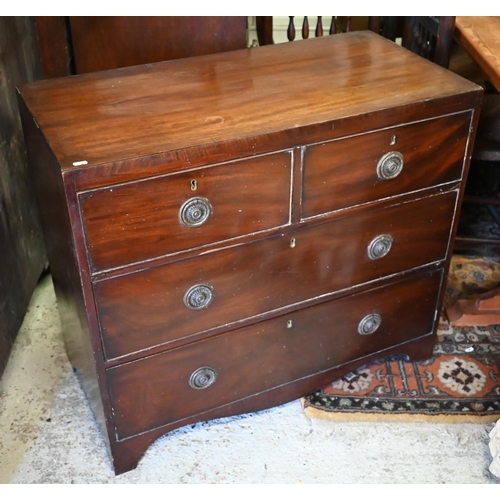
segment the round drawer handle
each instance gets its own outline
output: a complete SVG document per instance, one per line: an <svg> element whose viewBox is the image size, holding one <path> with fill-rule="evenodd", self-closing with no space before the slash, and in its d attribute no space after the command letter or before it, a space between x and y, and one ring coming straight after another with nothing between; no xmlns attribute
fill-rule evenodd
<svg viewBox="0 0 500 500"><path fill-rule="evenodd" d="M394 151L386 154L382 156L378 163L377 168L377 175L380 179L385 180L390 180L396 178L401 172L403 168L404 162L403 155L398 152Z"/></svg>
<svg viewBox="0 0 500 500"><path fill-rule="evenodd" d="M213 299L213 289L210 285L204 284L198 284L193 286L185 293L184 298L184 304L190 309L195 310L199 310L205 308L209 306Z"/></svg>
<svg viewBox="0 0 500 500"><path fill-rule="evenodd" d="M208 199L200 197L196 197L188 200L181 206L179 215L182 223L187 227L191 228L200 226L206 222L212 213L212 207Z"/></svg>
<svg viewBox="0 0 500 500"><path fill-rule="evenodd" d="M381 315L374 313L366 316L361 320L358 326L358 333L361 335L370 335L374 333L380 326L381 322Z"/></svg>
<svg viewBox="0 0 500 500"><path fill-rule="evenodd" d="M194 389L200 390L201 389L205 389L212 385L216 380L217 376L217 372L213 368L207 367L200 367L191 374L189 381L189 385Z"/></svg>
<svg viewBox="0 0 500 500"><path fill-rule="evenodd" d="M383 234L378 236L371 241L367 249L368 255L371 260L376 260L381 258L387 255L391 249L393 241L393 237L387 234Z"/></svg>

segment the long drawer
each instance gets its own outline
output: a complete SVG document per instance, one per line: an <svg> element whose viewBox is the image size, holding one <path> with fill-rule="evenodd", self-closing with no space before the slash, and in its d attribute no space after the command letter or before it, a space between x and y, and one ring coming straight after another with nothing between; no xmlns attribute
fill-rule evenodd
<svg viewBox="0 0 500 500"><path fill-rule="evenodd" d="M471 117L469 112L430 120L382 130L312 146L306 149L304 160L303 189L303 208L302 217L306 218L352 206L461 179L464 157Z"/></svg>
<svg viewBox="0 0 500 500"><path fill-rule="evenodd" d="M289 305L443 259L445 255L456 198L455 191L384 209L361 211L358 215L290 233L286 236L271 238L127 275L101 281L94 285L105 356L110 359L157 345L191 336Z"/></svg>
<svg viewBox="0 0 500 500"><path fill-rule="evenodd" d="M117 436L121 439L191 416L345 363L433 332L436 303L442 272L439 270L418 275L406 280L288 314L257 324L136 361L107 369Z"/></svg>
<svg viewBox="0 0 500 500"><path fill-rule="evenodd" d="M152 179L82 193L79 197L91 266L94 271L109 269L160 256L170 254L254 232L288 224L290 217L291 167L291 152L281 152Z"/></svg>

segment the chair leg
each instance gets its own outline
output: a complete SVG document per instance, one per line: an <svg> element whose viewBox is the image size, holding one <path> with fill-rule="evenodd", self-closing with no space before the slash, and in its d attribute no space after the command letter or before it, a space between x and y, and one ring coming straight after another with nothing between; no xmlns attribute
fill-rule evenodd
<svg viewBox="0 0 500 500"><path fill-rule="evenodd" d="M482 294L477 299L461 299L451 306L445 308L451 325L460 327L465 326L484 326L500 324L500 287Z"/></svg>

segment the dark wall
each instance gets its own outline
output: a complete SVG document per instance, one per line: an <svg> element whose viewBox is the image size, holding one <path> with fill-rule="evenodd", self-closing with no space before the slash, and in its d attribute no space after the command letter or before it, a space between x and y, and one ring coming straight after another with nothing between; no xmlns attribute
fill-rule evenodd
<svg viewBox="0 0 500 500"><path fill-rule="evenodd" d="M16 86L41 78L41 65L33 17L0 17L0 376L3 372L14 339L22 323L31 296L43 269L47 267L47 262L37 210L28 172L25 145L20 121L16 95Z"/></svg>

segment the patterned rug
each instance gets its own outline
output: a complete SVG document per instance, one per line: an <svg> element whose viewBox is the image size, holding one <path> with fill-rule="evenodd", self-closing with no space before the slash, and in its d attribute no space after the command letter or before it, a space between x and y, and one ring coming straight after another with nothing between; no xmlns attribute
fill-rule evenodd
<svg viewBox="0 0 500 500"><path fill-rule="evenodd" d="M403 357L388 357L362 367L302 400L308 417L347 421L415 421L424 420L453 422L496 421L500 419L500 326L454 328L450 326L443 308L438 331L438 342L435 347L433 358L419 362L412 362ZM472 298L497 286L500 282L500 260L486 257L456 256L452 258L444 304L451 304L460 298Z"/></svg>

